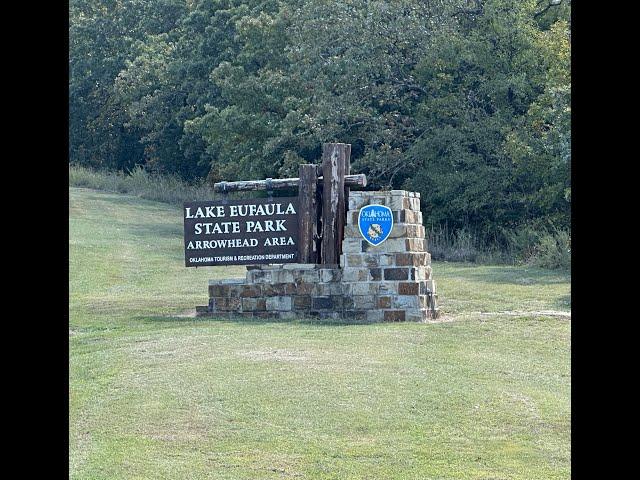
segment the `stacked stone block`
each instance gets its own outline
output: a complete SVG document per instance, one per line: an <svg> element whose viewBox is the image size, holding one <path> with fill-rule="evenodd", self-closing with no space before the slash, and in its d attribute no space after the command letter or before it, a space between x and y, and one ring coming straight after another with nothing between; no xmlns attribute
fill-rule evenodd
<svg viewBox="0 0 640 480"><path fill-rule="evenodd" d="M345 314L343 288L341 283L342 271L337 265L332 266L307 264L288 264L284 265L270 265L248 266L245 279L216 281L209 281L209 305L197 308L198 315L212 315L226 317L258 318L275 317L283 319L291 319L303 316L317 316L323 318L343 318Z"/></svg>
<svg viewBox="0 0 640 480"><path fill-rule="evenodd" d="M272 317L290 319L308 316L369 322L392 321L429 321L437 318L435 283L431 277L431 259L427 249L418 193L396 190L384 192L350 192L345 233L339 265L294 264L249 266L245 279L216 281L209 282L209 305L197 308L197 315L204 316L258 318ZM362 238L357 226L359 209L370 204L379 204L389 206L393 213L394 224L388 240L375 247Z"/></svg>
<svg viewBox="0 0 640 480"><path fill-rule="evenodd" d="M345 294L353 303L353 308L365 310L366 321L427 321L437 318L439 311L436 305L435 283L431 277L431 257L427 250L427 245L420 207L420 193L400 190L381 192L351 192L340 265L343 273L342 282ZM388 239L375 247L362 238L358 226L359 209L371 204L385 205L392 210L394 224Z"/></svg>

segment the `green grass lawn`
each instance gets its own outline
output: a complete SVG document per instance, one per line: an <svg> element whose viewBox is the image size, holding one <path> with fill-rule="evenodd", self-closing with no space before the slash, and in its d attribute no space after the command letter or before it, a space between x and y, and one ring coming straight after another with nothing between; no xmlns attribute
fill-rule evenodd
<svg viewBox="0 0 640 480"><path fill-rule="evenodd" d="M565 479L570 477L570 319L549 312L570 312L570 276L565 273L516 267L433 262L433 273L445 322L436 324L397 323L361 325L315 322L236 321L190 318L194 306L207 304L207 279L244 276L245 267L184 268L181 209L128 196L70 187L69 411L70 477L74 479L494 479Z"/></svg>

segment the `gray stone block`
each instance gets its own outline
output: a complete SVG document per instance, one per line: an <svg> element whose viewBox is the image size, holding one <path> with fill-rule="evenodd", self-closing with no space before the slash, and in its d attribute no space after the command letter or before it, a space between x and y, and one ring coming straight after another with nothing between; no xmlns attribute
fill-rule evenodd
<svg viewBox="0 0 640 480"><path fill-rule="evenodd" d="M313 294L317 296L322 296L343 295L345 288L345 284L341 282L333 282L329 283L321 283L316 285Z"/></svg>
<svg viewBox="0 0 640 480"><path fill-rule="evenodd" d="M247 283L273 283L273 272L268 270L252 270L247 272Z"/></svg>
<svg viewBox="0 0 640 480"><path fill-rule="evenodd" d="M266 310L271 311L290 311L292 308L292 297L288 296L277 296L273 297L266 297Z"/></svg>
<svg viewBox="0 0 640 480"><path fill-rule="evenodd" d="M296 272L295 276L294 281L299 282L314 283L318 283L320 280L320 274L319 270L309 270L305 271Z"/></svg>
<svg viewBox="0 0 640 480"><path fill-rule="evenodd" d="M304 270L300 271L296 270L280 269L282 270L274 271L272 273L272 283L289 283L294 282L295 278L300 274L304 275L308 272L314 272L317 270Z"/></svg>
<svg viewBox="0 0 640 480"><path fill-rule="evenodd" d="M415 295L398 295L393 297L393 308L400 309L417 309L421 308L419 297Z"/></svg>
<svg viewBox="0 0 640 480"><path fill-rule="evenodd" d="M372 245L367 242L363 240L361 246L361 251L371 254L406 252L407 250L407 244L405 238L389 238L382 243L376 246ZM356 253L355 251L352 253Z"/></svg>
<svg viewBox="0 0 640 480"><path fill-rule="evenodd" d="M334 297L330 296L320 296L316 297L311 297L311 310L328 310L334 308Z"/></svg>
<svg viewBox="0 0 640 480"><path fill-rule="evenodd" d="M313 270L317 269L321 266L317 264L309 264L294 263L290 264L286 264L282 265L282 269L287 270Z"/></svg>
<svg viewBox="0 0 640 480"><path fill-rule="evenodd" d="M380 282L357 282L349 285L345 285L345 295L374 295L378 293L379 285Z"/></svg>
<svg viewBox="0 0 640 480"><path fill-rule="evenodd" d="M382 282L377 282L376 285L377 286L376 293L383 295L392 295L398 293L398 288L399 282L395 281L384 281Z"/></svg>
<svg viewBox="0 0 640 480"><path fill-rule="evenodd" d="M293 310L309 310L311 307L311 296L307 295L297 295L292 297L293 301Z"/></svg>
<svg viewBox="0 0 640 480"><path fill-rule="evenodd" d="M376 303L376 295L353 295L347 299L348 304L348 308L361 309L372 309L377 308Z"/></svg>
<svg viewBox="0 0 640 480"><path fill-rule="evenodd" d="M384 268L384 280L392 280L405 281L411 279L410 274L410 269L402 267L402 268L395 267L393 268Z"/></svg>
<svg viewBox="0 0 640 480"><path fill-rule="evenodd" d="M209 280L208 283L210 285L236 285L245 283L246 282L242 279L218 279L214 280Z"/></svg>
<svg viewBox="0 0 640 480"><path fill-rule="evenodd" d="M320 277L320 282L339 282L342 277L342 270L338 269L331 268L329 269L319 269Z"/></svg>
<svg viewBox="0 0 640 480"><path fill-rule="evenodd" d="M367 282L370 278L370 273L368 268L354 268L348 267L343 270L342 277L343 282Z"/></svg>
<svg viewBox="0 0 640 480"><path fill-rule="evenodd" d="M358 253L362 253L362 244L363 238L349 238L343 240L342 245L342 252L346 254Z"/></svg>
<svg viewBox="0 0 640 480"><path fill-rule="evenodd" d="M346 320L355 321L357 322L366 321L366 310L362 310L353 309L349 310L345 310L343 313L343 318Z"/></svg>

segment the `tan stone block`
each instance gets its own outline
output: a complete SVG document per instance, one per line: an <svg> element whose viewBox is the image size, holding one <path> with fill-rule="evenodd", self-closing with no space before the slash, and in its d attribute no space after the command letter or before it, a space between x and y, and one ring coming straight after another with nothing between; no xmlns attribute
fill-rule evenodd
<svg viewBox="0 0 640 480"><path fill-rule="evenodd" d="M241 298L242 306L242 310L246 312L253 311L264 311L266 308L266 300L263 298Z"/></svg>
<svg viewBox="0 0 640 480"><path fill-rule="evenodd" d="M402 223L404 224L394 224L392 229L389 235L389 238L392 238L407 237L407 224Z"/></svg>
<svg viewBox="0 0 640 480"><path fill-rule="evenodd" d="M297 295L292 297L293 299L293 308L296 310L307 310L311 308L311 296L307 295Z"/></svg>
<svg viewBox="0 0 640 480"><path fill-rule="evenodd" d="M399 282L398 287L398 294L403 295L419 295L420 291L420 283L416 282Z"/></svg>
<svg viewBox="0 0 640 480"><path fill-rule="evenodd" d="M275 283L273 284L264 284L262 287L262 293L265 297L285 295L285 288L287 284L279 283Z"/></svg>
<svg viewBox="0 0 640 480"><path fill-rule="evenodd" d="M315 292L316 286L317 284L313 283L303 282L294 282L285 284L285 295L309 295Z"/></svg>
<svg viewBox="0 0 640 480"><path fill-rule="evenodd" d="M230 285L220 284L210 284L208 288L209 297L225 297L229 295Z"/></svg>
<svg viewBox="0 0 640 480"><path fill-rule="evenodd" d="M252 284L248 285L244 285L242 291L241 291L239 296L242 297L259 297L262 293L262 285L256 284Z"/></svg>
<svg viewBox="0 0 640 480"><path fill-rule="evenodd" d="M406 251L413 252L427 252L427 244L426 239L422 238L405 238L406 246L405 245Z"/></svg>
<svg viewBox="0 0 640 480"><path fill-rule="evenodd" d="M376 308L382 309L386 309L391 308L392 304L392 297L390 296L378 296L377 299Z"/></svg>
<svg viewBox="0 0 640 480"><path fill-rule="evenodd" d="M422 266L426 265L426 253L404 253L400 254L396 254L396 266Z"/></svg>

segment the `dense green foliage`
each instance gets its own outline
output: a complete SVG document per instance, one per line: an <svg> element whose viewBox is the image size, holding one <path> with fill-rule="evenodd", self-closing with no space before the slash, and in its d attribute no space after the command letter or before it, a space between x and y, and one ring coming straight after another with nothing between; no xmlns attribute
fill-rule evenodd
<svg viewBox="0 0 640 480"><path fill-rule="evenodd" d="M295 175L299 162L318 162L323 141L352 143L353 171L367 173L371 188L407 188L421 192L427 226L469 232L482 243L503 246L523 245L522 249L532 251L543 236L570 229L570 1L530 0L395 0L154 0L71 0L70 9L70 162L99 168L128 170L139 164L151 171L178 175L187 180L205 177L210 181Z"/></svg>

